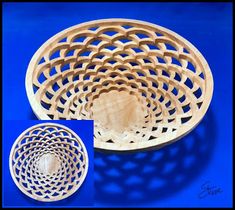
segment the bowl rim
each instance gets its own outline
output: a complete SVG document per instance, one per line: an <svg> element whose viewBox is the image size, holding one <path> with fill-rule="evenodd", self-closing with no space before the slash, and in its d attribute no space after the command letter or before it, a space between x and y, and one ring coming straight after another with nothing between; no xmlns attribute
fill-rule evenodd
<svg viewBox="0 0 235 210"><path fill-rule="evenodd" d="M193 130L200 122L202 120L208 109L212 99L214 87L214 83L212 73L210 68L205 58L195 46L190 42L180 35L173 31L169 29L156 24L145 21L135 19L117 18L109 18L105 19L101 19L89 21L74 25L63 30L53 36L46 41L44 43L34 54L30 61L25 78L25 84L27 96L30 104L34 112L38 119L51 120L48 115L44 113L43 109L37 101L34 95L32 84L32 75L35 67L38 63L41 54L49 44L60 38L66 34L78 28L85 27L94 24L106 23L113 22L134 23L148 26L152 28L156 28L166 34L175 38L182 43L192 50L192 51L201 63L205 72L205 76L206 86L205 90L204 101L196 117L175 131L175 135L165 138L157 138L147 142L140 142L129 144L128 143L128 147L121 145L119 145L103 142L94 141L94 147L99 150L120 151L135 151L156 148L160 148L165 145L172 143L175 141L180 139L187 134Z"/></svg>
<svg viewBox="0 0 235 210"><path fill-rule="evenodd" d="M46 123L40 123L32 126L23 131L17 138L12 146L9 157L9 167L11 176L14 182L20 191L31 198L32 198L39 201L48 202L58 201L66 198L70 196L76 192L80 187L84 181L87 175L88 170L89 160L88 154L85 146L82 140L81 139L74 131L67 127L58 123L50 123L44 122ZM70 191L67 192L70 192L62 196L53 198L51 199L45 198L41 198L32 194L28 193L25 189L26 188L21 187L14 174L12 163L12 157L15 150L16 145L17 145L22 137L28 132L38 127L42 127L40 126L52 126L62 128L67 131L74 135L75 137L79 142L83 150L84 156L86 158L85 161L85 166L83 175L81 178L79 183Z"/></svg>

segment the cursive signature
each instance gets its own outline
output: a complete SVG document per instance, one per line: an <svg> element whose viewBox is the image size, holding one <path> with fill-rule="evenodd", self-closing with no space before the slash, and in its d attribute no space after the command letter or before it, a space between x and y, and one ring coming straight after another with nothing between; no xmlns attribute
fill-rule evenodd
<svg viewBox="0 0 235 210"><path fill-rule="evenodd" d="M198 196L199 196L200 199L202 199L208 196L209 195L213 195L211 196L216 195L222 193L222 189L221 188L214 185L212 185L210 181L207 181L201 185L201 191Z"/></svg>

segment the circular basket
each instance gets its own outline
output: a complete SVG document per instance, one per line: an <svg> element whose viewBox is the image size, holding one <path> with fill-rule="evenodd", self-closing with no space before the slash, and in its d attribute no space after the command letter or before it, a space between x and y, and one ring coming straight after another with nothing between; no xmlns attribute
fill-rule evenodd
<svg viewBox="0 0 235 210"><path fill-rule="evenodd" d="M198 124L205 114L211 101L213 90L213 78L209 67L205 59L193 45L177 34L167 29L157 25L142 21L123 19L104 19L80 24L69 28L55 35L39 48L33 57L28 67L26 78L26 88L28 97L33 110L39 119L95 119L94 144L95 148L119 151L126 151L160 147L176 140L187 134Z"/></svg>
<svg viewBox="0 0 235 210"><path fill-rule="evenodd" d="M88 157L86 149L82 141L73 131L66 127L55 123L43 123L31 127L23 132L16 140L11 150L10 154L9 163L11 175L18 188L26 195L34 199L45 202L56 201L66 198L76 192L83 182L86 176L88 168Z"/></svg>

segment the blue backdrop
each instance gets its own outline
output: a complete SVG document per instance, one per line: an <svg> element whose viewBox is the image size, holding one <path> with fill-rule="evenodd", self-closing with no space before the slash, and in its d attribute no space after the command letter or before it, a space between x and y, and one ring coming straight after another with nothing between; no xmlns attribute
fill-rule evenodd
<svg viewBox="0 0 235 210"><path fill-rule="evenodd" d="M95 204L99 206L122 205L170 207L191 206L232 206L232 200L232 3L19 3L4 3L3 9L3 119L36 119L32 112L26 95L24 83L27 66L34 52L49 38L63 29L85 21L103 18L127 18L148 21L169 28L182 36L195 45L208 61L214 77L214 93L210 108L204 119L196 129L183 139L158 151L123 155L109 155L95 152ZM214 195L209 195L202 199L198 196L202 191L201 187L208 180L211 186L222 191Z"/></svg>
<svg viewBox="0 0 235 210"><path fill-rule="evenodd" d="M78 190L73 194L69 197L63 200L54 202L40 202L36 200L30 198L21 192L15 184L10 174L9 165L9 157L11 148L15 141L22 132L32 126L37 124L52 121L18 120L5 120L3 124L3 139L2 158L3 162L2 166L3 176L2 181L3 185L2 193L3 207L30 207L34 206L41 207L45 207L82 206L90 206L94 204L94 178L93 180L94 172L93 162L94 157L93 142L93 121L89 120L85 121L68 121L62 120L53 122L61 124L69 128L75 132L81 139L86 147L89 159L88 173L84 181Z"/></svg>

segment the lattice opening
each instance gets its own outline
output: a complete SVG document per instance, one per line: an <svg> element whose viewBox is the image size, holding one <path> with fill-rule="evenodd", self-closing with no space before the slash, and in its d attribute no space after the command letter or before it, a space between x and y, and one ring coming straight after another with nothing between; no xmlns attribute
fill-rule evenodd
<svg viewBox="0 0 235 210"><path fill-rule="evenodd" d="M69 129L58 124L51 123L49 124L45 123L34 126L23 132L20 138L18 138L12 148L10 158L10 166L11 174L17 186L27 195L37 200L44 201L53 201L60 200L74 193L82 183L87 173L88 159L86 151L79 137L76 135Z"/></svg>
<svg viewBox="0 0 235 210"><path fill-rule="evenodd" d="M65 34L61 34L54 42L49 41L47 46L39 57L44 59L44 63L40 61L37 66L29 66L29 71L33 72L33 77L29 82L34 91L33 96L42 108L37 115L45 114L51 119L95 119L95 146L105 149L108 142L107 148L114 144L113 149L123 150L134 149L137 144L154 141L156 145L165 138L172 140L180 135L180 130L185 129L185 118L188 124L200 115L203 106L208 106L211 98L213 81L210 72L203 57L196 52L192 46L182 38L161 27L138 21L124 20L102 21L91 22L82 27L78 26ZM53 59L50 55L56 52L60 56ZM93 115L95 106L99 117ZM208 91L210 93L205 103L205 96ZM147 143L141 148L148 147L151 143ZM179 134L171 135L176 130ZM126 96L121 100L120 94ZM128 115L136 115L129 119ZM132 104L134 97L137 101ZM207 82L206 77L212 81ZM142 116L143 120L137 117ZM44 75L41 79L39 75ZM210 83L208 88L206 83ZM109 110L108 115L105 110ZM145 114L149 116L145 119Z"/></svg>

